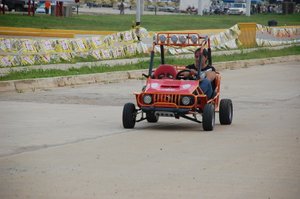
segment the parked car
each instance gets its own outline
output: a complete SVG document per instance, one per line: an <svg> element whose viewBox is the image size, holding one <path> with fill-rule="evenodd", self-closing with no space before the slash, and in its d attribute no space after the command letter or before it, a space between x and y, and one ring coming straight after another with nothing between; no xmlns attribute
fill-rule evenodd
<svg viewBox="0 0 300 199"><path fill-rule="evenodd" d="M27 11L28 8L28 4L29 0L6 0L5 2L8 7L8 10L11 11L13 10L18 11ZM39 1L37 0L35 2L34 0L34 5L35 9L38 7ZM33 2L32 0L31 2Z"/></svg>
<svg viewBox="0 0 300 199"><path fill-rule="evenodd" d="M244 3L233 3L230 7L228 11L228 14L237 15L241 15L246 14L246 4Z"/></svg>
<svg viewBox="0 0 300 199"><path fill-rule="evenodd" d="M148 5L146 8L147 11L155 11L155 6L153 5Z"/></svg>
<svg viewBox="0 0 300 199"><path fill-rule="evenodd" d="M176 8L169 6L165 6L163 7L159 7L158 9L159 11L168 12L176 12Z"/></svg>
<svg viewBox="0 0 300 199"><path fill-rule="evenodd" d="M38 13L46 13L45 10L45 3L40 3L37 8L35 12ZM49 9L49 14L51 14L51 9Z"/></svg>

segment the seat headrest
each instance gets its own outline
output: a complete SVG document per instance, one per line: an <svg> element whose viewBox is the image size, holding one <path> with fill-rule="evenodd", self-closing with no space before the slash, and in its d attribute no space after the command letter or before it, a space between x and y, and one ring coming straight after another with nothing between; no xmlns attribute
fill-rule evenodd
<svg viewBox="0 0 300 199"><path fill-rule="evenodd" d="M154 72L154 75L153 75L155 79L175 79L177 72L177 71L174 66L165 64L164 65L160 65Z"/></svg>

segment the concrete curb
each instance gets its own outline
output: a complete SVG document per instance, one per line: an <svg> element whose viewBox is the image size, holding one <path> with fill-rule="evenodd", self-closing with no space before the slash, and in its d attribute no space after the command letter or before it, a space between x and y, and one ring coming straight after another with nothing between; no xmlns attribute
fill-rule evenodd
<svg viewBox="0 0 300 199"><path fill-rule="evenodd" d="M8 92L14 91L19 92L30 91L34 91L40 89L46 89L60 87L80 85L86 84L101 83L117 82L122 80L131 79L135 79L142 78L143 73L148 74L148 69L143 70L123 71L105 73L89 74L85 75L69 76L57 77L49 78L29 79L23 80L1 81L0 84L0 92ZM300 61L300 55L294 55L290 56L280 57L275 57L263 59L243 60L236 61L224 62L215 63L214 65L217 69L219 71L226 69L230 69L245 68L252 66L287 62Z"/></svg>
<svg viewBox="0 0 300 199"><path fill-rule="evenodd" d="M14 91L19 92L30 91L34 91L40 89L46 89L59 87L72 86L86 84L101 83L105 83L116 82L121 80L142 78L142 73L147 73L148 70L136 70L134 71L123 71L104 73L90 74L86 75L68 76L45 78L32 79L20 80L4 81L0 82L0 92Z"/></svg>

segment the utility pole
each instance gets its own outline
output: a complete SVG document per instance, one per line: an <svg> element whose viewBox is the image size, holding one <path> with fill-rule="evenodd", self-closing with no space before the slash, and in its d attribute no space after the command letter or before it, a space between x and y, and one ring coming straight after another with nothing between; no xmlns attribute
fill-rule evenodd
<svg viewBox="0 0 300 199"><path fill-rule="evenodd" d="M143 15L144 9L144 0L140 0L140 5L141 9L140 7L141 11L140 9L140 15Z"/></svg>
<svg viewBox="0 0 300 199"><path fill-rule="evenodd" d="M141 0L137 0L136 3L136 22L135 27L136 25L136 31L135 29L137 37L139 41L141 40L140 37L139 31L139 27L141 23Z"/></svg>
<svg viewBox="0 0 300 199"><path fill-rule="evenodd" d="M139 26L141 22L141 0L136 0L136 26Z"/></svg>
<svg viewBox="0 0 300 199"><path fill-rule="evenodd" d="M251 5L251 0L247 0L246 3L246 16L250 16L251 14L250 15Z"/></svg>
<svg viewBox="0 0 300 199"><path fill-rule="evenodd" d="M198 0L198 15L203 16L203 0Z"/></svg>

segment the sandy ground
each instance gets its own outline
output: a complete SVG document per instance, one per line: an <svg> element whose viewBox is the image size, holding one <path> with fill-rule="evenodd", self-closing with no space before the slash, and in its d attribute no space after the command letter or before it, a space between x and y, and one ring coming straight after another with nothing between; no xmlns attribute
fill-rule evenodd
<svg viewBox="0 0 300 199"><path fill-rule="evenodd" d="M123 82L108 84L98 84L69 88L61 88L41 91L20 93L0 93L0 198L8 199L13 198L118 198L122 199L185 198L233 199L248 198L279 198L298 199L300 194L300 141L300 76L300 64L296 62L259 66L234 70L222 70L222 96L234 100L234 118L232 126L222 126L217 122L214 132L203 132L200 124L182 119L162 118L156 125L145 122L137 123L135 129L129 130L123 129L121 119L123 103L135 101L132 93L141 89L144 83L140 80L130 80Z"/></svg>

